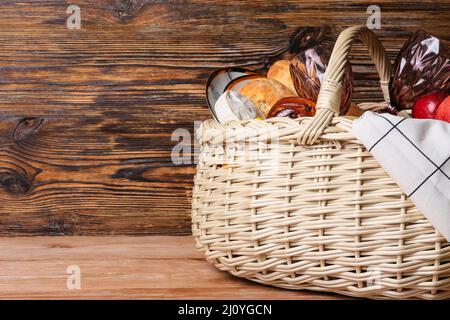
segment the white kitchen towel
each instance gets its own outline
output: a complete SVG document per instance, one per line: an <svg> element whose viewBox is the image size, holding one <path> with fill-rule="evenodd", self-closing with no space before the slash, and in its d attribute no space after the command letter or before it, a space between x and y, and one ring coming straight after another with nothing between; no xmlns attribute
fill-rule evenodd
<svg viewBox="0 0 450 320"><path fill-rule="evenodd" d="M371 153L378 162L396 182L402 190L445 238L450 242L450 123L436 120L404 118L387 114L379 114L372 112L365 112L353 125L353 133Z"/></svg>

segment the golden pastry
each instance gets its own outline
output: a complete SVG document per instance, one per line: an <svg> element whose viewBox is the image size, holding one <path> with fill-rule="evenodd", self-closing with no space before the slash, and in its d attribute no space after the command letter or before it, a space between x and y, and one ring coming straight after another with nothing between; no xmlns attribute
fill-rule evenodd
<svg viewBox="0 0 450 320"><path fill-rule="evenodd" d="M289 89L293 92L296 93L295 87L291 77L290 66L291 62L288 60L280 60L276 62L270 67L270 68L267 74L267 78L275 80L279 82Z"/></svg>
<svg viewBox="0 0 450 320"><path fill-rule="evenodd" d="M246 97L255 104L259 111L266 117L269 111L274 104L281 99L286 97L295 96L295 93L283 85L279 82L275 80L271 79L261 78L263 79L254 79L249 81L240 89L240 93Z"/></svg>

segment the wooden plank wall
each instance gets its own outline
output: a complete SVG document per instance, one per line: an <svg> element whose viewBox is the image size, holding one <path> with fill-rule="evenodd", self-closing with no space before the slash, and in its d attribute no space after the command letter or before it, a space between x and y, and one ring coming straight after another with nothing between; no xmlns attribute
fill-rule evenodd
<svg viewBox="0 0 450 320"><path fill-rule="evenodd" d="M0 11L0 236L35 235L111 235L190 234L190 198L194 165L174 165L170 158L172 147L178 142L170 140L173 129L184 128L193 133L194 121L208 118L204 97L204 84L209 74L218 67L238 65L261 71L287 51L291 38L300 27L330 25L340 29L353 25L366 23L368 5L375 4L381 7L382 29L377 32L393 58L411 31L422 28L446 40L450 40L450 3L446 1L322 1L300 0L287 1L133 0L21 1L1 0ZM376 75L363 48L357 46L352 56L357 88L354 97L356 101L381 99ZM68 30L66 26L68 4L76 4L81 8L82 20L81 30Z"/></svg>

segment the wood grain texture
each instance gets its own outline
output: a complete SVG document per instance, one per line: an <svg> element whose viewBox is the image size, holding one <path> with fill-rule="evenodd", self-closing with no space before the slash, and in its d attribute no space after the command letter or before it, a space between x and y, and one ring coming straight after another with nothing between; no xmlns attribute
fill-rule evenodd
<svg viewBox="0 0 450 320"><path fill-rule="evenodd" d="M3 0L0 7L0 235L27 235L190 234L190 198L194 165L175 166L171 161L171 150L178 141L171 141L171 133L178 128L184 128L193 133L193 121L209 118L204 99L204 85L209 74L218 67L238 65L262 71L273 61L287 55L290 40L300 26L334 25L338 29L366 22L368 2L362 1L286 1L134 0L64 1L60 0L24 1ZM422 28L446 40L450 39L449 27L450 5L448 1L383 1L376 1L381 8L382 30L377 31L392 58L412 31ZM356 80L354 101L381 100L376 74L363 47L357 45L351 57ZM67 30L66 25L66 8L71 2L80 6L82 15L82 30Z"/></svg>
<svg viewBox="0 0 450 320"><path fill-rule="evenodd" d="M0 299L203 299L296 299L341 299L346 298L338 295L305 291L292 291L259 285L246 280L233 277L216 269L205 261L202 255L195 250L193 239L188 236L175 236L169 237L154 236L150 237L46 237L0 238ZM66 271L68 266L78 265L81 272L81 290L68 290L66 284L68 275Z"/></svg>

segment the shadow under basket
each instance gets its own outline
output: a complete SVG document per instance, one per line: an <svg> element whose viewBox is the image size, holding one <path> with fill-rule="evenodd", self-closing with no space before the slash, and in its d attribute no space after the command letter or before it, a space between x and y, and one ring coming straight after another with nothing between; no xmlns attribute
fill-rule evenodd
<svg viewBox="0 0 450 320"><path fill-rule="evenodd" d="M192 207L192 228L197 247L205 253L207 260L219 269L256 282L289 289L303 289L331 292L357 297L405 299L409 298L442 299L450 297L450 245L434 228L351 132L353 118L335 116L339 109L343 62L355 38L362 40L368 48L380 75L383 92L388 101L387 86L390 74L390 64L384 49L372 31L364 27L352 27L342 32L337 41L326 72L317 103L317 114L312 118L275 118L263 120L231 121L223 125L213 120L204 121L199 130L200 154L194 184Z"/></svg>

